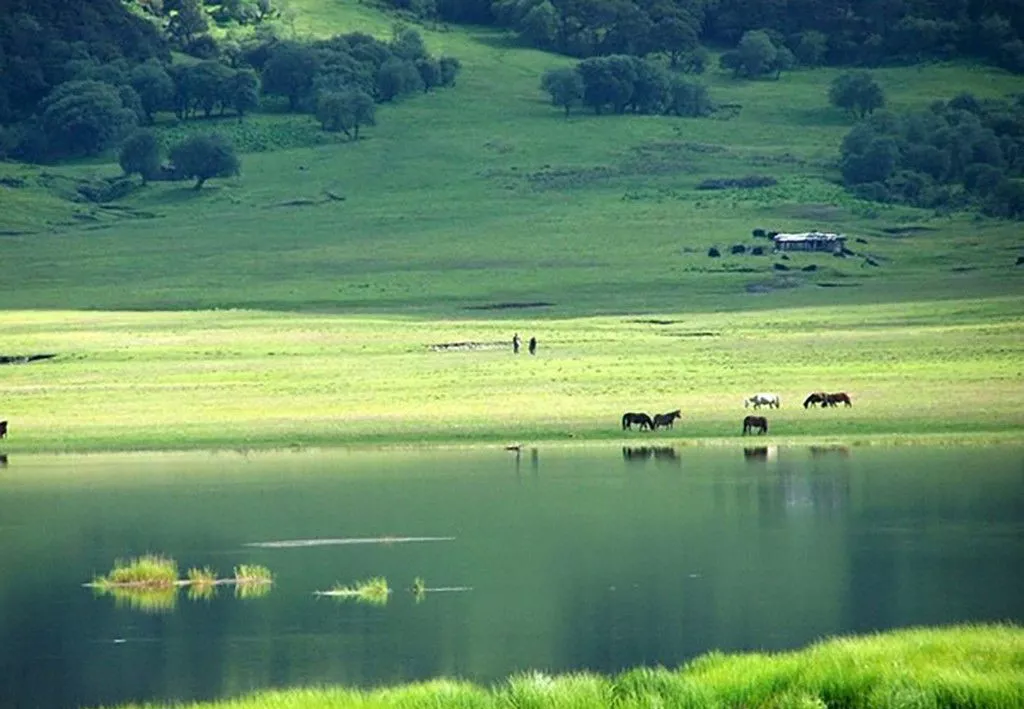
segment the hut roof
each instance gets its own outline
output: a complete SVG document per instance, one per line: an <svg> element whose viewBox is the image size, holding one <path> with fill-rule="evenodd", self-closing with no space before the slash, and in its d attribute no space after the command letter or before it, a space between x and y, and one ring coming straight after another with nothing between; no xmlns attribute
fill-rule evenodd
<svg viewBox="0 0 1024 709"><path fill-rule="evenodd" d="M815 232L795 233L781 233L777 234L772 238L777 242L825 241L832 242L845 240L846 236L841 234L813 231Z"/></svg>

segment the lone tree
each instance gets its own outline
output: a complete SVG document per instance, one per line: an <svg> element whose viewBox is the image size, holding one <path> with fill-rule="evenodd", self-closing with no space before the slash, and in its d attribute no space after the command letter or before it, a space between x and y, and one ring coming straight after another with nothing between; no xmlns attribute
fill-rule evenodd
<svg viewBox="0 0 1024 709"><path fill-rule="evenodd" d="M375 121L375 111L376 105L370 95L358 88L350 88L337 91L324 91L318 95L316 115L324 130L335 132L340 131L353 140L358 140L360 126L365 125L373 125Z"/></svg>
<svg viewBox="0 0 1024 709"><path fill-rule="evenodd" d="M141 176L143 185L160 170L161 152L160 146L154 134L148 130L139 130L134 133L122 144L119 156L119 163L126 176L137 173Z"/></svg>
<svg viewBox="0 0 1024 709"><path fill-rule="evenodd" d="M885 106L885 96L881 87L868 72L854 72L841 75L832 82L829 91L829 100L835 106L862 118Z"/></svg>
<svg viewBox="0 0 1024 709"><path fill-rule="evenodd" d="M571 108L579 104L583 96L584 86L582 77L578 71L572 68L564 67L549 70L542 75L541 86L542 90L546 91L551 97L552 105L564 108L566 119L570 114Z"/></svg>
<svg viewBox="0 0 1024 709"><path fill-rule="evenodd" d="M231 143L218 134L192 136L177 144L170 150L170 159L176 174L185 179L196 178L194 189L199 190L208 179L218 177L230 177L240 173L240 163Z"/></svg>

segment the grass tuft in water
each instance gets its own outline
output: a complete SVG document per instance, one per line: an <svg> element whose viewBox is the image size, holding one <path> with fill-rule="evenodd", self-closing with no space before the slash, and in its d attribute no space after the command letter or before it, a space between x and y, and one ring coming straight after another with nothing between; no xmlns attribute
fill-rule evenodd
<svg viewBox="0 0 1024 709"><path fill-rule="evenodd" d="M425 598L426 588L425 580L421 577L416 577L413 582L411 589L417 603L421 602Z"/></svg>
<svg viewBox="0 0 1024 709"><path fill-rule="evenodd" d="M391 590L385 577L375 577L359 582L351 586L337 584L328 591L316 593L340 598L352 598L356 600L376 605L385 605L388 601Z"/></svg>
<svg viewBox="0 0 1024 709"><path fill-rule="evenodd" d="M94 578L93 584L101 587L110 586L131 586L174 587L178 580L178 572L177 563L172 559L163 556L150 554L126 561L122 560L115 561L115 566L108 575Z"/></svg>
<svg viewBox="0 0 1024 709"><path fill-rule="evenodd" d="M273 580L273 576L270 570L266 566L251 564L242 564L234 567L234 580L237 585L260 584L270 584Z"/></svg>

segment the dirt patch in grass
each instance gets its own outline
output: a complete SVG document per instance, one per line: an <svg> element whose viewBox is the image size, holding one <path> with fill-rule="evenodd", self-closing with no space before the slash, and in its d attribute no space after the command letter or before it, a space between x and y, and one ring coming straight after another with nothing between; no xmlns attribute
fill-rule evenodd
<svg viewBox="0 0 1024 709"><path fill-rule="evenodd" d="M508 347L508 343L504 342L479 342L468 341L462 342L441 343L429 345L431 351L445 352L454 351L469 351L495 349L502 349Z"/></svg>
<svg viewBox="0 0 1024 709"><path fill-rule="evenodd" d="M465 310L496 310L553 307L554 303L542 301L536 301L534 302L506 302L480 305L466 306Z"/></svg>
<svg viewBox="0 0 1024 709"><path fill-rule="evenodd" d="M909 226L895 227L886 227L879 230L886 234L894 236L906 236L924 232L930 232L937 231L937 228L918 225L907 225Z"/></svg>
<svg viewBox="0 0 1024 709"><path fill-rule="evenodd" d="M45 354L15 355L0 355L0 365L13 364L21 364L50 359L54 358L58 355L47 353Z"/></svg>

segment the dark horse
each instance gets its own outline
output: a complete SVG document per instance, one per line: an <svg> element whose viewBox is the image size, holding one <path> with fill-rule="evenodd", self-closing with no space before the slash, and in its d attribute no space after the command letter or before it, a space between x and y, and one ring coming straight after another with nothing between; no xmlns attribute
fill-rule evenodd
<svg viewBox="0 0 1024 709"><path fill-rule="evenodd" d="M768 423L766 417L756 416L746 416L743 421L743 435L746 435L756 429L758 429L759 436L760 434L768 433Z"/></svg>
<svg viewBox="0 0 1024 709"><path fill-rule="evenodd" d="M657 428L662 426L672 428L674 420L681 419L681 410L675 410L671 412L663 414L656 414L653 418L653 430L657 430Z"/></svg>
<svg viewBox="0 0 1024 709"><path fill-rule="evenodd" d="M828 399L829 395L822 392L813 392L803 401L803 406L805 409L809 407L818 404L824 406L828 404Z"/></svg>
<svg viewBox="0 0 1024 709"><path fill-rule="evenodd" d="M622 426L623 430L630 429L634 423L639 424L640 430L644 430L645 426L648 430L653 430L653 422L650 416L645 413L631 413L625 413L622 418Z"/></svg>
<svg viewBox="0 0 1024 709"><path fill-rule="evenodd" d="M837 404L842 403L848 407L852 407L852 402L848 394L844 392L835 393L827 394L825 403L831 407L835 407Z"/></svg>

